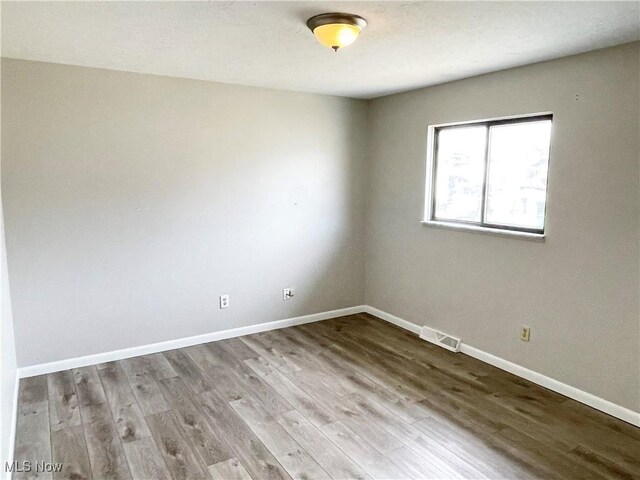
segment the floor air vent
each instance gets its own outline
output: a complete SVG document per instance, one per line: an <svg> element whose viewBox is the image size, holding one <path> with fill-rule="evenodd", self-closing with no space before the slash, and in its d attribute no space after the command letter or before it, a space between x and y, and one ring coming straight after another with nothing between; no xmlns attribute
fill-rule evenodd
<svg viewBox="0 0 640 480"><path fill-rule="evenodd" d="M428 327L425 326L421 328L420 337L421 338L449 350L455 352L459 352L460 348L461 339L451 336Z"/></svg>

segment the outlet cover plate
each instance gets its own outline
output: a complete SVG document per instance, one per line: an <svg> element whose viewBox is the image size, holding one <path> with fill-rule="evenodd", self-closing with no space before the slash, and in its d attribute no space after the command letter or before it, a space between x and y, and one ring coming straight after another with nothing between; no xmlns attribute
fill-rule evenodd
<svg viewBox="0 0 640 480"><path fill-rule="evenodd" d="M227 294L223 295L220 295L219 300L220 305L220 309L225 309L229 307L229 301L230 303L229 295Z"/></svg>

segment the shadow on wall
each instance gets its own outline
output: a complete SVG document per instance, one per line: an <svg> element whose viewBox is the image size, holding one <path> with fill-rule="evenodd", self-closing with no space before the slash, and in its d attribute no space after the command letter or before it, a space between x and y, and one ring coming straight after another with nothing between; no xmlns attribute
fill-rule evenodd
<svg viewBox="0 0 640 480"><path fill-rule="evenodd" d="M3 64L3 139L3 189L19 366L27 366L362 304L363 298L364 170L367 103L359 101L152 76L4 59ZM281 291L287 286L296 289L295 299L283 303ZM219 310L218 295L230 294L230 309Z"/></svg>

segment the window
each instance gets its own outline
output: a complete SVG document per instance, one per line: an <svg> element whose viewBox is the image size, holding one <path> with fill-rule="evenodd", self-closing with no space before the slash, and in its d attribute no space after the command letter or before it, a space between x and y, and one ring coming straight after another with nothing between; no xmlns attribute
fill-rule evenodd
<svg viewBox="0 0 640 480"><path fill-rule="evenodd" d="M535 116L432 127L432 150L429 165L425 223L466 227L473 229L518 232L540 235L544 234L547 181L552 115Z"/></svg>

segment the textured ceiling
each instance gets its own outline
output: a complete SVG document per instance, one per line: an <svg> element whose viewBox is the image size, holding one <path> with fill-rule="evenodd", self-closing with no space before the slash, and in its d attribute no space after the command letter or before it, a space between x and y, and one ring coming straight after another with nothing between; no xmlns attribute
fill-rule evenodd
<svg viewBox="0 0 640 480"><path fill-rule="evenodd" d="M164 75L291 90L369 98L632 41L640 39L640 2L168 2L2 2L2 55L7 57ZM344 11L364 16L370 23L355 44L336 53L318 44L304 23L309 16L330 11Z"/></svg>

